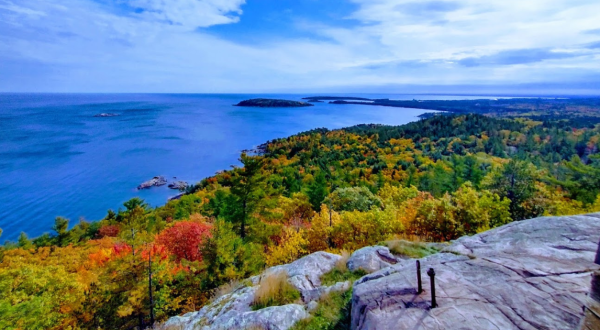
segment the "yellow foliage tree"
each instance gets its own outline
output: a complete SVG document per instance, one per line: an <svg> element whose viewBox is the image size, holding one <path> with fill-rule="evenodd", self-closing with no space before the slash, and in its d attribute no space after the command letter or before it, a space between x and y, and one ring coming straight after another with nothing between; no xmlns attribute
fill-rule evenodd
<svg viewBox="0 0 600 330"><path fill-rule="evenodd" d="M307 249L308 241L303 237L304 231L300 230L297 231L286 227L281 244L269 247L267 252L266 261L267 266L272 266L289 263L301 257L307 253Z"/></svg>
<svg viewBox="0 0 600 330"><path fill-rule="evenodd" d="M334 246L339 249L344 249L352 251L362 247L375 244L388 238L392 232L392 228L396 215L396 211L393 207L383 210L374 208L367 212L353 211L349 211L341 213L341 222L333 228L333 238Z"/></svg>
<svg viewBox="0 0 600 330"><path fill-rule="evenodd" d="M313 252L325 250L332 247L332 232L334 227L341 222L339 213L327 207L327 205L323 204L319 213L314 215L311 221L311 226L307 233L308 241L308 251L312 253Z"/></svg>

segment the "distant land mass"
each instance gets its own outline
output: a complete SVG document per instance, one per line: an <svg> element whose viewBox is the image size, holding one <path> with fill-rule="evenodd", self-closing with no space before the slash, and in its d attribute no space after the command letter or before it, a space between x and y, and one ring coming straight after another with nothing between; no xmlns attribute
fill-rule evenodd
<svg viewBox="0 0 600 330"><path fill-rule="evenodd" d="M240 102L235 106L258 107L301 107L312 106L314 105L306 102L295 101L289 100L275 99L258 98L254 99L245 100Z"/></svg>
<svg viewBox="0 0 600 330"><path fill-rule="evenodd" d="M311 96L303 98L311 102L329 101L330 104L351 104L423 109L443 111L449 114L454 113L474 113L497 117L527 117L533 120L564 120L575 121L592 125L600 123L600 98L586 98L582 97L570 98L503 98L460 100L404 100L374 99L354 97L334 96ZM435 113L426 113L419 117L426 118L436 115Z"/></svg>

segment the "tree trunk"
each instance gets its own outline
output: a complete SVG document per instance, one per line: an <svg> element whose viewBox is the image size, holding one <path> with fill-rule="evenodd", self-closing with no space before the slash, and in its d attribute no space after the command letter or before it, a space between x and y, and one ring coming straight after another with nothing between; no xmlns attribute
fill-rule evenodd
<svg viewBox="0 0 600 330"><path fill-rule="evenodd" d="M152 247L149 252L148 272L149 290L150 310L150 325L153 326L154 324L154 315L153 304L152 283L152 261L151 259Z"/></svg>
<svg viewBox="0 0 600 330"><path fill-rule="evenodd" d="M246 212L246 200L243 201L242 218L241 223L240 236L242 239L245 238L245 230Z"/></svg>

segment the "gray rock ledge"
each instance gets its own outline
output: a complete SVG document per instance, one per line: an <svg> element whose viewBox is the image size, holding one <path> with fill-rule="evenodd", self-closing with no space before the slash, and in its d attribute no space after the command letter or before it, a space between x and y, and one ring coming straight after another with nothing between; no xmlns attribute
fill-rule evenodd
<svg viewBox="0 0 600 330"><path fill-rule="evenodd" d="M590 286L592 272L600 270L600 265L593 263L600 237L600 213L586 215L557 217L545 217L516 222L473 236L460 238L440 253L421 259L422 274L424 293L416 294L416 273L415 260L403 260L397 264L368 275L355 282L352 300L352 330L394 329L577 329L583 317L583 309ZM430 267L435 269L435 278L438 308L431 309L430 282L426 272Z"/></svg>

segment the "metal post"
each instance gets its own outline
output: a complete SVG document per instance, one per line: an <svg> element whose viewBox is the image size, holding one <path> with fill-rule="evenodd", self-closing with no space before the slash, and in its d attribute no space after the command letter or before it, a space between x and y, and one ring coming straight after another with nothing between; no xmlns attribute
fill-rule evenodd
<svg viewBox="0 0 600 330"><path fill-rule="evenodd" d="M417 272L417 276L418 286L417 293L419 294L423 292L422 288L421 271L421 267L420 262L418 259L416 262Z"/></svg>
<svg viewBox="0 0 600 330"><path fill-rule="evenodd" d="M435 308L438 307L436 300L435 289L435 272L433 268L430 268L427 273L430 277L431 289L431 293L432 303L431 308Z"/></svg>

